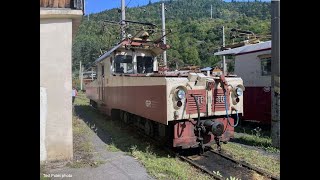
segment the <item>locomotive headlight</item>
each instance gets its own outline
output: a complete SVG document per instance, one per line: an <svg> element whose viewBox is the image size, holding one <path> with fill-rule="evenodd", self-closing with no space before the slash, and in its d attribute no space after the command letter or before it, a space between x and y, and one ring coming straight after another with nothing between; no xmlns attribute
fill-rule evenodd
<svg viewBox="0 0 320 180"><path fill-rule="evenodd" d="M243 94L243 90L241 88L237 88L236 91L237 96L242 96Z"/></svg>
<svg viewBox="0 0 320 180"><path fill-rule="evenodd" d="M186 94L184 90L179 89L177 92L177 97L181 100L185 98Z"/></svg>
<svg viewBox="0 0 320 180"><path fill-rule="evenodd" d="M232 103L233 105L237 105L240 101L240 98L238 97L243 96L244 90L245 92L245 88L242 84L238 84L237 86L233 88L232 86L232 91L231 95L232 99Z"/></svg>

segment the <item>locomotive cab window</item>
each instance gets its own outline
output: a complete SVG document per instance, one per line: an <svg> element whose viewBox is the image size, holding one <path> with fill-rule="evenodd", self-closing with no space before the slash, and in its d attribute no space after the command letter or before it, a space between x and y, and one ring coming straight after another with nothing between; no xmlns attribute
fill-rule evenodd
<svg viewBox="0 0 320 180"><path fill-rule="evenodd" d="M115 57L114 64L114 72L117 73L133 73L133 71L132 56L130 55L118 55Z"/></svg>
<svg viewBox="0 0 320 180"><path fill-rule="evenodd" d="M148 56L143 56L145 57L139 56L137 58L137 73L152 73L153 71L153 58Z"/></svg>

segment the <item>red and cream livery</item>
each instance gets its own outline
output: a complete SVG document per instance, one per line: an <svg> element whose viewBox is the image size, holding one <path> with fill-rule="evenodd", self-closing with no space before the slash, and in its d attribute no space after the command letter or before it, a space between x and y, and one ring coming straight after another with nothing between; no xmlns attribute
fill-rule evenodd
<svg viewBox="0 0 320 180"><path fill-rule="evenodd" d="M132 39L125 39L112 49L103 55L95 61L97 75L97 79L87 85L86 90L86 94L89 99L91 104L108 115L112 116L114 120L121 120L125 122L134 124L143 129L149 135L163 140L173 147L187 148L202 147L215 141L219 146L219 142L228 140L233 137L234 131L234 120L237 114L243 113L243 98L242 94L244 90L242 79L238 77L225 77L219 74L207 76L201 73L185 71L176 71L172 72L159 70L157 56L170 47L162 42L157 42L136 38Z"/></svg>

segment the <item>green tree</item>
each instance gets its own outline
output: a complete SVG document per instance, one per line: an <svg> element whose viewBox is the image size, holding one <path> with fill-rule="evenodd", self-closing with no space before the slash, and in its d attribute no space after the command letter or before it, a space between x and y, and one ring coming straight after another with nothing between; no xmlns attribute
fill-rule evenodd
<svg viewBox="0 0 320 180"><path fill-rule="evenodd" d="M184 62L189 65L200 65L200 61L197 49L196 47L188 47L184 49L184 53L182 55Z"/></svg>
<svg viewBox="0 0 320 180"><path fill-rule="evenodd" d="M229 29L234 28L253 31L256 34L263 36L271 34L271 2L225 2L221 0L177 0L166 4L168 11L166 11L166 29L173 29L173 33L167 36L167 43L172 47L167 51L169 64L173 69L177 63L180 66L187 64L191 64L203 66L213 66L218 62L220 57L216 57L212 53L221 46L222 35L221 26L226 26L226 44L233 42L229 37ZM90 22L84 17L79 28L73 44L73 70L78 70L80 60L85 66L91 64L103 52L113 47L120 39L120 28L118 24L102 23L105 19L118 22L121 15L116 8L94 14L90 14ZM144 22L151 22L161 27L161 12L159 8L159 2L153 3L149 0L149 5L131 8L127 8L126 15L127 19ZM140 29L130 23L126 31L133 35ZM210 19L210 6L213 5L213 19ZM159 28L156 33L157 37L161 36L161 31Z"/></svg>

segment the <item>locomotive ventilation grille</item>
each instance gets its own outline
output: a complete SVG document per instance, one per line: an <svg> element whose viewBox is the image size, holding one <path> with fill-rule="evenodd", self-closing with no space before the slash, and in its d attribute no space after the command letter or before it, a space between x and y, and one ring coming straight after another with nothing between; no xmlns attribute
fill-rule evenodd
<svg viewBox="0 0 320 180"><path fill-rule="evenodd" d="M194 99L195 98L191 96L191 94L195 95L198 102L200 112L206 112L206 103L207 105L206 99L207 99L206 95L206 91L204 90L189 90L187 94L186 111L188 114L192 114L197 113L197 107L196 103Z"/></svg>
<svg viewBox="0 0 320 180"><path fill-rule="evenodd" d="M225 97L222 89L218 89L217 91L217 89L213 91L213 103L212 110L215 111L221 111L225 110ZM228 108L230 105L229 100L229 96L227 94L228 94L230 93L226 93L226 99L227 97Z"/></svg>

